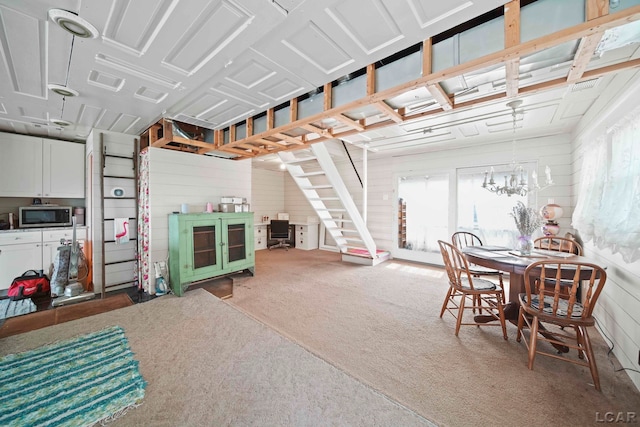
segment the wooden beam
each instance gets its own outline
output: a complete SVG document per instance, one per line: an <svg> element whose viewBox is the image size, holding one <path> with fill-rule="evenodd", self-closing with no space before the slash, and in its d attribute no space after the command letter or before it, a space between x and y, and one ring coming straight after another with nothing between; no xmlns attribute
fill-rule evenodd
<svg viewBox="0 0 640 427"><path fill-rule="evenodd" d="M607 30L640 19L640 6L633 6L621 11L594 19L592 21L586 22L504 49L464 63L453 66L435 73L431 73L380 92L373 92L374 82L373 63L367 67L367 96L358 100L292 122L247 138L253 140L270 136L277 132L281 133L297 128L304 128L310 123L316 122L368 105L373 105L411 90L431 84L438 83L448 79L495 65L559 45L563 43ZM400 119L396 115L395 120Z"/></svg>
<svg viewBox="0 0 640 427"><path fill-rule="evenodd" d="M377 108L384 113L386 113L391 119L392 120L397 123L402 123L404 120L402 116L395 110L391 107L384 101L379 101L375 103L375 107Z"/></svg>
<svg viewBox="0 0 640 427"><path fill-rule="evenodd" d="M505 44L505 48L520 45L520 0L513 0L504 5ZM520 57L505 61L505 73L506 91L507 97L514 97L518 95L519 81L519 73Z"/></svg>
<svg viewBox="0 0 640 427"><path fill-rule="evenodd" d="M235 147L239 147L248 149L252 151L255 151L260 154L267 154L271 152L271 151L252 145L252 143L247 142L245 143L240 143L235 146Z"/></svg>
<svg viewBox="0 0 640 427"><path fill-rule="evenodd" d="M444 111L450 111L453 107L453 102L442 88L439 83L434 84L430 84L426 86L426 87L433 97L438 103Z"/></svg>
<svg viewBox="0 0 640 427"><path fill-rule="evenodd" d="M273 108L271 108L267 110L267 122L266 124L267 130L271 130L274 129L274 124L275 112Z"/></svg>
<svg viewBox="0 0 640 427"><path fill-rule="evenodd" d="M298 118L298 98L294 98L290 100L290 122L295 122Z"/></svg>
<svg viewBox="0 0 640 427"><path fill-rule="evenodd" d="M422 77L426 76L432 73L432 40L433 39L429 38L423 41L423 45L422 69Z"/></svg>
<svg viewBox="0 0 640 427"><path fill-rule="evenodd" d="M272 136L279 138L292 144L302 145L303 143L302 141L297 139L297 138L281 133L277 133Z"/></svg>
<svg viewBox="0 0 640 427"><path fill-rule="evenodd" d="M285 144L284 144L280 141L273 141L262 138L255 141L263 144L268 145L275 147L281 148L287 145Z"/></svg>
<svg viewBox="0 0 640 427"><path fill-rule="evenodd" d="M582 38L580 42L570 69L568 74L567 81L570 84L575 82L581 78L596 50L604 34L604 32L587 36Z"/></svg>
<svg viewBox="0 0 640 427"><path fill-rule="evenodd" d="M332 84L331 82L324 84L323 91L323 110L325 111L329 111L332 107Z"/></svg>
<svg viewBox="0 0 640 427"><path fill-rule="evenodd" d="M248 117L246 120L246 136L248 137L253 135L254 127L254 121L253 117Z"/></svg>
<svg viewBox="0 0 640 427"><path fill-rule="evenodd" d="M369 64L366 68L366 92L367 96L372 96L375 92L376 79L375 78L375 64Z"/></svg>
<svg viewBox="0 0 640 427"><path fill-rule="evenodd" d="M604 34L604 30L591 35L586 36L581 39L569 72L567 79L567 83L573 83L580 79L586 69L598 46ZM609 0L586 0L586 10L587 20L590 21L605 15L609 13Z"/></svg>
<svg viewBox="0 0 640 427"><path fill-rule="evenodd" d="M222 151L240 155L246 157L254 157L257 155L256 154L240 149L232 147L227 147L229 146L225 145L221 147L220 146L220 151Z"/></svg>
<svg viewBox="0 0 640 427"><path fill-rule="evenodd" d="M337 114L339 115L334 116L335 119L350 127L351 127L360 131L364 131L365 127L360 121L356 121L342 114Z"/></svg>
<svg viewBox="0 0 640 427"><path fill-rule="evenodd" d="M310 123L300 126L301 127L313 133L329 138L333 138L333 134L329 131L325 129L316 126Z"/></svg>
<svg viewBox="0 0 640 427"><path fill-rule="evenodd" d="M229 143L232 143L236 141L236 124L232 124L229 128Z"/></svg>
<svg viewBox="0 0 640 427"><path fill-rule="evenodd" d="M604 16L609 14L609 6L610 0L586 0L586 18L588 22L596 18Z"/></svg>

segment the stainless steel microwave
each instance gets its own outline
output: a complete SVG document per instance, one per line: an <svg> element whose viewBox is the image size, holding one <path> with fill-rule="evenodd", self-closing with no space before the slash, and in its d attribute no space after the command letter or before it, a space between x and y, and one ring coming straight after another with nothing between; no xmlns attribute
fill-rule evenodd
<svg viewBox="0 0 640 427"><path fill-rule="evenodd" d="M72 207L68 206L38 205L40 206L35 206L19 207L19 228L53 227L64 226L72 226Z"/></svg>

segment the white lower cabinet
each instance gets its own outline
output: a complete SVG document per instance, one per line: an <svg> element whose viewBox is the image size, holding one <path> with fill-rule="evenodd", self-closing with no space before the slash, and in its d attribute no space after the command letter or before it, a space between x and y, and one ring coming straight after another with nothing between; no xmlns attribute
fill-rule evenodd
<svg viewBox="0 0 640 427"><path fill-rule="evenodd" d="M318 234L319 224L315 223L310 224L295 224L295 245L296 249L309 250L318 249Z"/></svg>
<svg viewBox="0 0 640 427"><path fill-rule="evenodd" d="M23 274L24 272L32 269L37 270L41 268L42 262L42 248L41 231L35 232L13 232L0 234L0 290L4 290L9 288L14 278Z"/></svg>
<svg viewBox="0 0 640 427"><path fill-rule="evenodd" d="M254 250L259 250L267 248L267 225L256 225L254 228Z"/></svg>
<svg viewBox="0 0 640 427"><path fill-rule="evenodd" d="M72 229L58 230L18 231L0 233L0 290L8 289L14 278L29 270L43 270L48 276L51 265L54 261L62 239L72 240ZM86 237L86 228L76 230L76 239L81 242L81 247Z"/></svg>

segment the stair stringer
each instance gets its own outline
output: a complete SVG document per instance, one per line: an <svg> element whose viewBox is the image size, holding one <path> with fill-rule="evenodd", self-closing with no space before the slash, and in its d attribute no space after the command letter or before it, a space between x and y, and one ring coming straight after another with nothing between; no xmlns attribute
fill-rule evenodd
<svg viewBox="0 0 640 427"><path fill-rule="evenodd" d="M349 242L357 241L362 249L366 249L372 258L377 258L376 245L358 209L344 183L325 145L321 143L311 145L312 156L301 159L294 156L293 152L284 152L278 153L281 159L285 164L289 173L311 205L324 225L326 230L330 233L341 253L347 253L350 247ZM300 164L304 162L318 165L323 172L306 173ZM319 175L323 175L330 185L314 185L308 177L310 175ZM336 196L335 198L321 197L315 188L331 189ZM337 200L343 208L340 209L329 209L323 201L328 199ZM332 212L342 211L347 214L349 220L338 219L332 216ZM351 223L353 229L347 230L343 227L346 222ZM355 236L345 235L345 233L355 233Z"/></svg>

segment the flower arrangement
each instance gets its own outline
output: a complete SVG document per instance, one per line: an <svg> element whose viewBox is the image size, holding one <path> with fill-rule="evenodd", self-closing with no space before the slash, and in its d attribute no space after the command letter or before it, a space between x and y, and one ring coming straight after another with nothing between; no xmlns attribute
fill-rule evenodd
<svg viewBox="0 0 640 427"><path fill-rule="evenodd" d="M541 226L543 222L542 218L534 208L527 208L522 202L518 201L515 207L514 206L511 214L514 218L517 228L521 236L531 236L537 228Z"/></svg>

